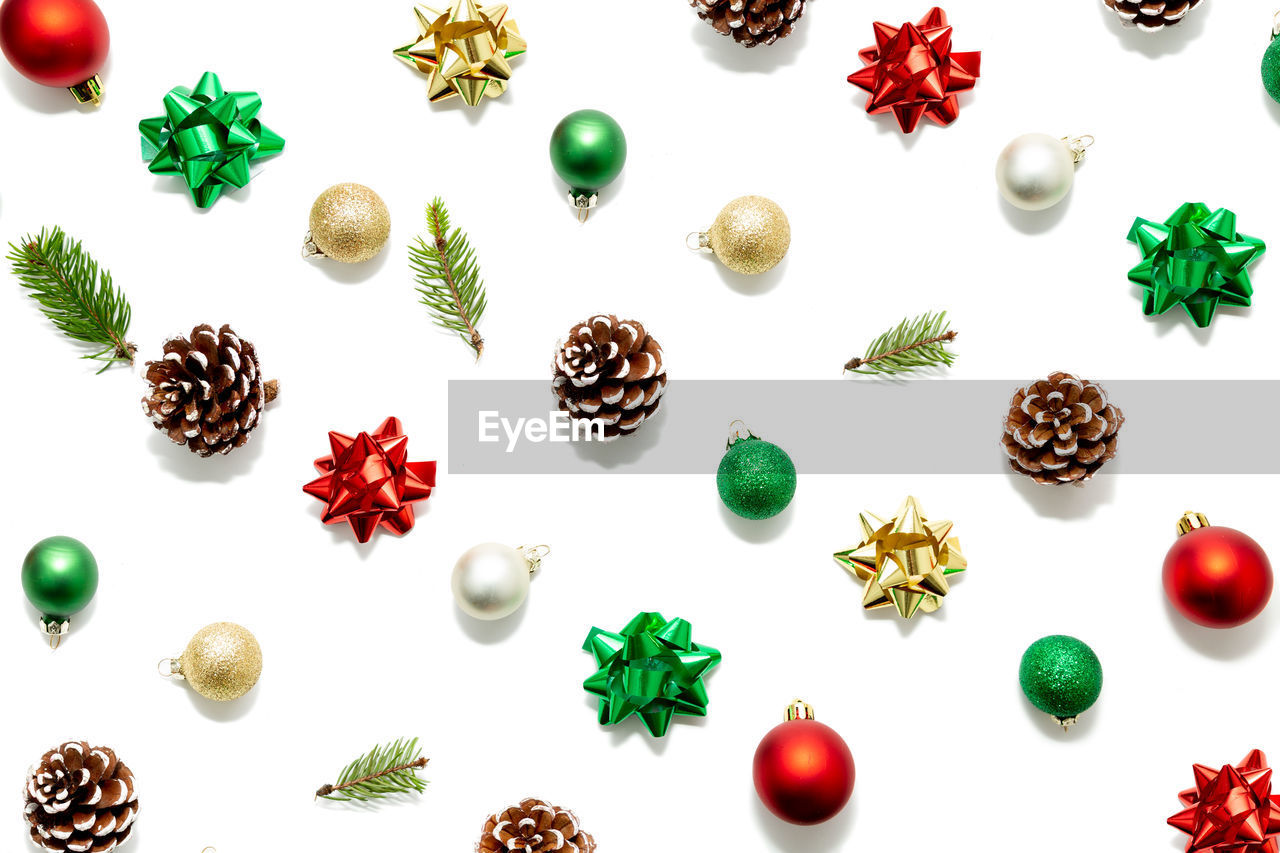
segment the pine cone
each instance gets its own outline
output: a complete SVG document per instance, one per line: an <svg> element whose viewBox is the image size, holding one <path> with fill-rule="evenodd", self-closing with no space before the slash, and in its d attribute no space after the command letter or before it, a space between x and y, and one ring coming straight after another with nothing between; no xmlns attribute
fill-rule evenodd
<svg viewBox="0 0 1280 853"><path fill-rule="evenodd" d="M30 833L33 844L48 850L76 853L105 853L121 845L129 838L138 807L132 771L107 747L92 747L86 742L68 742L44 755L39 765L30 770L26 786L24 815L31 827Z"/></svg>
<svg viewBox="0 0 1280 853"><path fill-rule="evenodd" d="M688 0L701 19L707 21L721 34L730 35L739 43L748 48L761 44L768 45L789 35L804 12L806 0Z"/></svg>
<svg viewBox="0 0 1280 853"><path fill-rule="evenodd" d="M633 433L644 421L656 414L667 380L661 345L645 332L642 324L632 320L619 321L615 315L597 315L571 329L567 339L559 343L553 366L553 389L559 400L559 408L576 420L598 419L603 422L606 440ZM589 429L591 438L599 434Z"/></svg>
<svg viewBox="0 0 1280 853"><path fill-rule="evenodd" d="M238 337L227 324L216 333L209 324L193 327L190 338L174 337L164 344L164 357L159 361L147 361L145 376L152 389L142 400L143 410L153 421L156 429L165 431L174 443L187 445L191 451L205 458L215 453L225 454L245 444L259 421L264 404L275 398L278 388L276 381L263 382L253 344Z"/></svg>
<svg viewBox="0 0 1280 853"><path fill-rule="evenodd" d="M1030 476L1039 483L1051 485L1087 481L1116 454L1117 434L1124 421L1123 413L1108 401L1105 391L1099 385L1063 372L1055 372L1045 380L1035 382L1017 392L1011 401L1002 442L1014 471Z"/></svg>
<svg viewBox="0 0 1280 853"><path fill-rule="evenodd" d="M1156 32L1181 21L1186 14L1199 5L1202 0L1103 0L1104 5L1116 12L1126 26L1135 26L1146 32Z"/></svg>
<svg viewBox="0 0 1280 853"><path fill-rule="evenodd" d="M567 853L592 853L596 848L594 838L579 828L577 818L572 812L548 804L538 799L528 798L518 804L492 816L486 821L482 836L476 847L477 853L508 853L513 850L528 853L551 853L558 850Z"/></svg>

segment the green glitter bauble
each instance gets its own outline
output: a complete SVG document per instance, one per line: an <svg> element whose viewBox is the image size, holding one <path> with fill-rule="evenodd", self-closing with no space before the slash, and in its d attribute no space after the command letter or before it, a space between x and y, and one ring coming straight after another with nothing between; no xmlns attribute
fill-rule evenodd
<svg viewBox="0 0 1280 853"><path fill-rule="evenodd" d="M721 460L717 473L717 485L722 502L736 515L753 520L767 519L780 513L787 507L795 493L797 481L795 467L787 453L775 444L751 436L734 442Z"/></svg>
<svg viewBox="0 0 1280 853"><path fill-rule="evenodd" d="M1022 658L1019 670L1020 685L1027 698L1036 708L1061 720L1072 719L1095 704L1101 692L1103 675L1099 660L1089 645L1071 636L1053 635L1041 638L1029 646Z"/></svg>
<svg viewBox="0 0 1280 853"><path fill-rule="evenodd" d="M1273 100L1280 102L1280 39L1273 38L1263 56L1261 67L1262 80L1266 90Z"/></svg>

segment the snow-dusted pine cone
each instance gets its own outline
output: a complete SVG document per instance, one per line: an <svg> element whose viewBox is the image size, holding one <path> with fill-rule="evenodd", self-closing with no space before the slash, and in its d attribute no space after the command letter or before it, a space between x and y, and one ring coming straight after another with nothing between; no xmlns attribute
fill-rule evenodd
<svg viewBox="0 0 1280 853"><path fill-rule="evenodd" d="M1104 464L1115 456L1118 432L1124 421L1122 412L1108 401L1106 393L1100 385L1064 372L1055 372L1046 379L1032 383L1014 394L1005 422L1002 443L1013 471L1027 475L1043 485L1082 482L1092 477Z"/></svg>
<svg viewBox="0 0 1280 853"><path fill-rule="evenodd" d="M1165 27L1179 23L1188 13L1199 5L1202 0L1103 0L1104 5L1116 12L1126 26L1135 26L1146 32L1162 31Z"/></svg>
<svg viewBox="0 0 1280 853"><path fill-rule="evenodd" d="M46 753L38 764L29 771L25 794L24 816L30 825L30 837L34 844L47 850L74 853L107 853L122 844L129 838L138 807L133 775L110 748L92 747L86 742L68 742Z"/></svg>
<svg viewBox="0 0 1280 853"><path fill-rule="evenodd" d="M559 407L573 418L583 420L597 419L603 422L605 439L633 433L644 421L656 414L667 380L661 345L645 332L642 323L629 320L620 321L615 315L597 315L571 329L567 338L558 344L553 367L553 389L559 401ZM591 438L599 434L592 427Z"/></svg>
<svg viewBox="0 0 1280 853"><path fill-rule="evenodd" d="M514 806L489 817L485 824L482 836L476 847L477 853L551 853L591 853L597 848L592 836L580 829L576 816L571 812L530 797Z"/></svg>
<svg viewBox="0 0 1280 853"><path fill-rule="evenodd" d="M721 34L730 35L739 43L748 48L761 44L768 45L790 34L805 10L806 0L688 0L701 19L707 21Z"/></svg>
<svg viewBox="0 0 1280 853"><path fill-rule="evenodd" d="M259 421L264 405L276 396L278 386L274 380L263 383L253 343L238 337L227 324L216 332L209 324L193 327L190 338L178 336L165 342L163 359L146 363L145 378L151 386L149 394L142 399L143 410L152 420L156 429L165 431L173 442L185 445L203 458L216 453L225 454L245 444Z"/></svg>

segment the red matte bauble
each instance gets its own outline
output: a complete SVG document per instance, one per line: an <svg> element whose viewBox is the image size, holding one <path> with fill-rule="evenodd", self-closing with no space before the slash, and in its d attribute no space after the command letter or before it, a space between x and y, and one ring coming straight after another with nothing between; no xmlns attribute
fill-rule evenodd
<svg viewBox="0 0 1280 853"><path fill-rule="evenodd" d="M23 75L34 82L53 87L73 87L91 78L103 68L109 49L109 31L105 17L93 0L4 0L0 5L0 48L10 63Z"/></svg>
<svg viewBox="0 0 1280 853"><path fill-rule="evenodd" d="M1179 537L1166 556L1163 569L1163 584L1170 601L1183 616L1200 625L1216 628L1230 628L1249 622L1261 613L1270 599L1274 582L1271 565L1263 549L1250 537L1234 529L1223 527L1200 527Z"/></svg>
<svg viewBox="0 0 1280 853"><path fill-rule="evenodd" d="M756 791L764 805L777 817L794 824L811 825L829 820L842 810L852 795L855 778L854 759L848 746L837 732L826 725L811 719L793 719L775 726L760 742L754 757L753 776Z"/></svg>

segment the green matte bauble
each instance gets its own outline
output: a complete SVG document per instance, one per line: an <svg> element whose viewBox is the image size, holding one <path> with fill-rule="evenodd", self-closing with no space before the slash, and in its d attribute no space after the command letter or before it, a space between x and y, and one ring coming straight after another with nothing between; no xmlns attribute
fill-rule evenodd
<svg viewBox="0 0 1280 853"><path fill-rule="evenodd" d="M1262 81L1266 90L1272 99L1280 103L1280 38L1273 38L1264 54L1261 66Z"/></svg>
<svg viewBox="0 0 1280 853"><path fill-rule="evenodd" d="M794 495L797 483L796 469L789 455L778 446L752 435L733 442L719 464L716 480L720 496L725 506L738 516L753 520L762 520L778 515L788 506Z"/></svg>
<svg viewBox="0 0 1280 853"><path fill-rule="evenodd" d="M39 541L28 553L22 565L22 583L25 594L32 604L42 615L51 619L62 620L87 606L96 592L99 577L97 563L92 553L84 544L73 538L64 536L55 536Z"/></svg>
<svg viewBox="0 0 1280 853"><path fill-rule="evenodd" d="M1019 670L1019 681L1024 694L1036 708L1055 717L1064 728L1074 723L1077 716L1092 706L1100 695L1103 679L1102 667L1097 656L1087 644L1073 637L1062 635L1050 635L1042 638L1031 644L1023 655Z"/></svg>
<svg viewBox="0 0 1280 853"><path fill-rule="evenodd" d="M568 184L575 194L591 195L618 177L625 164L627 153L626 139L621 127L612 117L598 110L586 109L570 113L555 127L550 142L550 156L555 172Z"/></svg>

